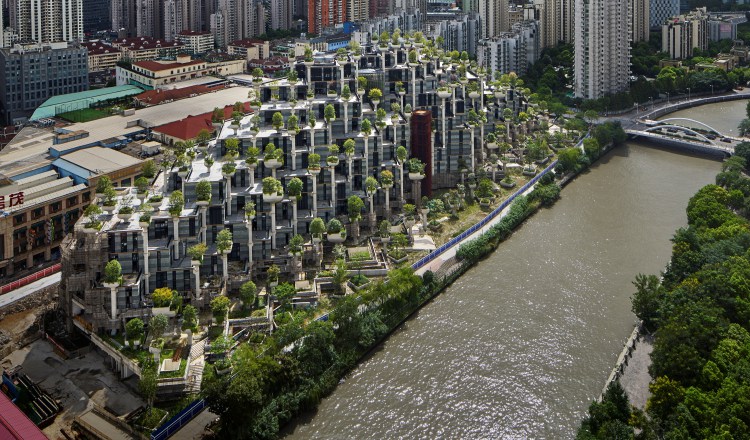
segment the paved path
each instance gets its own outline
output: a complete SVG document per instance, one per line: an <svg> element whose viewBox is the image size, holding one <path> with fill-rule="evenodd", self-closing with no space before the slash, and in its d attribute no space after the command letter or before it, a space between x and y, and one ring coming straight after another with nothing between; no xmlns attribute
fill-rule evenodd
<svg viewBox="0 0 750 440"><path fill-rule="evenodd" d="M25 286L23 286L4 295L0 295L0 309L12 303L53 284L60 282L62 273L58 272L51 275L40 279Z"/></svg>
<svg viewBox="0 0 750 440"><path fill-rule="evenodd" d="M650 354L653 349L653 338L650 336L641 336L620 380L621 384L625 390L630 400L631 404L641 409L644 409L650 394L648 386L651 380L648 369L651 364Z"/></svg>
<svg viewBox="0 0 750 440"><path fill-rule="evenodd" d="M415 271L415 274L421 276L427 271L436 272L444 263L446 261L454 257L458 249L462 244L477 238L489 230L493 226L498 223L501 219L507 215L512 205L512 203L496 216L484 226L451 247L442 252L442 253L431 261ZM531 185L522 195L527 195L532 192L535 186Z"/></svg>
<svg viewBox="0 0 750 440"><path fill-rule="evenodd" d="M218 416L212 413L206 408L178 431L173 435L168 438L171 440L198 440L203 438L205 429L210 423L218 417Z"/></svg>

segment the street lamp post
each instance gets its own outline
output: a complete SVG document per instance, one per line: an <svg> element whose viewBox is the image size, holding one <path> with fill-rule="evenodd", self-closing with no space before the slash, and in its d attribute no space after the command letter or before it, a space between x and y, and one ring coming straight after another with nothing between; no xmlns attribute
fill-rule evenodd
<svg viewBox="0 0 750 440"><path fill-rule="evenodd" d="M667 97L667 102L669 106L669 92L665 92Z"/></svg>
<svg viewBox="0 0 750 440"><path fill-rule="evenodd" d="M651 96L650 95L649 99L651 103L651 110L653 110L653 105L654 105L653 101L653 97Z"/></svg>
<svg viewBox="0 0 750 440"><path fill-rule="evenodd" d="M687 88L688 92L688 101L690 101L690 95L691 89L689 88Z"/></svg>
<svg viewBox="0 0 750 440"><path fill-rule="evenodd" d="M711 93L713 97L714 91L714 86L715 85L711 84L711 88L712 92Z"/></svg>

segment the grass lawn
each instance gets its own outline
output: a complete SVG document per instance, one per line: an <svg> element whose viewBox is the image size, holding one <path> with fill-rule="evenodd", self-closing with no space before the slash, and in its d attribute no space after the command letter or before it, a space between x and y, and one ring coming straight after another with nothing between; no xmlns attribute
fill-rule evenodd
<svg viewBox="0 0 750 440"><path fill-rule="evenodd" d="M109 110L102 110L90 108L81 109L73 111L60 114L58 116L69 121L74 122L87 122L106 117L110 116Z"/></svg>

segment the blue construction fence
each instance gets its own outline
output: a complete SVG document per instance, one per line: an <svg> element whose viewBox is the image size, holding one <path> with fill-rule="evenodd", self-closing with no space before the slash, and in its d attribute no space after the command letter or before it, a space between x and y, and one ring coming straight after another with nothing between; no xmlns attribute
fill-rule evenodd
<svg viewBox="0 0 750 440"><path fill-rule="evenodd" d="M455 237L412 265L412 269L416 270L427 264L439 256L448 249L459 243L467 237L483 227L496 217L516 199L520 195L526 191L532 186L537 183L540 178L554 169L558 162L556 159L550 165L524 185L507 199L498 207L491 212L483 219L459 235Z"/></svg>
<svg viewBox="0 0 750 440"><path fill-rule="evenodd" d="M204 399L199 399L192 402L184 409L170 419L152 432L150 436L151 440L165 440L175 433L202 411L206 407L206 403Z"/></svg>

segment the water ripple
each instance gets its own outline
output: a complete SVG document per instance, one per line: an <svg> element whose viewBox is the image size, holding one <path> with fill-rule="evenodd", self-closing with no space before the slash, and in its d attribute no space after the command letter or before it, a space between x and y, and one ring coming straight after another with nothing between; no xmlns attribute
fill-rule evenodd
<svg viewBox="0 0 750 440"><path fill-rule="evenodd" d="M384 343L384 348L353 371L329 398L324 399L315 417L294 427L290 439L530 439L571 438L590 401L597 396L634 322L628 301L635 273L660 271L669 257L671 232L684 223L684 207L689 196L702 185L711 181L720 167L717 162L632 146L609 157L607 163L572 183L554 209L541 211L488 259L469 272ZM659 196L641 197L645 190L669 184L670 191ZM652 221L655 212L659 212L659 221Z"/></svg>

